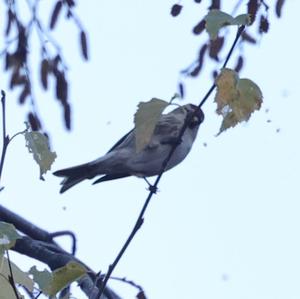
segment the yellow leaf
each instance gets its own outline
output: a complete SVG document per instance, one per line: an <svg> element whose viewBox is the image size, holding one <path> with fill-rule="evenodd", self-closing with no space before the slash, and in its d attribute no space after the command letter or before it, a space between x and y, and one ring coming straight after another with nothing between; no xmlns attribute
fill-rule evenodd
<svg viewBox="0 0 300 299"><path fill-rule="evenodd" d="M51 289L51 294L54 295L59 291L66 287L67 286L71 283L77 280L83 275L86 273L86 269L80 264L76 262L71 261L63 267L57 269L52 273L53 277Z"/></svg>
<svg viewBox="0 0 300 299"><path fill-rule="evenodd" d="M218 134L231 127L233 127L237 124L243 121L248 121L251 115L255 110L259 110L261 106L263 96L261 91L257 84L249 79L239 79L238 74L234 71L230 69L223 69L220 74L216 79L217 91L215 98L215 102L217 103L216 113L223 116L223 121L220 129Z"/></svg>
<svg viewBox="0 0 300 299"><path fill-rule="evenodd" d="M21 285L31 292L33 291L33 287L34 285L33 281L26 272L24 272L16 265L12 262L10 262L12 270L14 281L17 284ZM9 267L8 260L4 257L3 257L1 265L0 270L1 275L8 279L9 276L11 275Z"/></svg>
<svg viewBox="0 0 300 299"><path fill-rule="evenodd" d="M0 275L0 299L16 299L16 296L14 292L13 287L12 287L7 279Z"/></svg>
<svg viewBox="0 0 300 299"><path fill-rule="evenodd" d="M217 78L216 80L216 84L218 89L215 100L218 104L217 111L220 115L222 112L223 108L229 104L231 102L238 97L238 91L236 87L238 80L238 76L236 72L230 69L224 69L221 73Z"/></svg>
<svg viewBox="0 0 300 299"><path fill-rule="evenodd" d="M48 270L38 271L35 266L30 269L29 273L33 275L35 281L39 286L39 287L46 295L53 296L73 282L77 280L86 273L86 269L80 264L72 261L62 267L57 269L51 273Z"/></svg>

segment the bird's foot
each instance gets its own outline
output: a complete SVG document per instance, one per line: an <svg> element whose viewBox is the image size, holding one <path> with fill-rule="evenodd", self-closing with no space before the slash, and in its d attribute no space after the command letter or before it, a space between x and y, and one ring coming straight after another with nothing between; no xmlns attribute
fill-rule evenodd
<svg viewBox="0 0 300 299"><path fill-rule="evenodd" d="M158 188L150 183L145 176L144 179L148 185L148 190L153 193L156 194L158 190Z"/></svg>
<svg viewBox="0 0 300 299"><path fill-rule="evenodd" d="M148 189L151 193L156 194L158 190L158 188L157 187L153 185L149 185Z"/></svg>

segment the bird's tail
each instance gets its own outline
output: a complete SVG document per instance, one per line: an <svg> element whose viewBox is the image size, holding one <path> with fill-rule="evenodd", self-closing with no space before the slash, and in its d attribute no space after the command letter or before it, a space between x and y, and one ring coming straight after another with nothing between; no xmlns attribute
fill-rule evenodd
<svg viewBox="0 0 300 299"><path fill-rule="evenodd" d="M75 185L84 180L87 179L93 178L95 175L95 171L96 165L92 163L87 163L85 164L84 164L68 168L60 170L57 171L53 173L56 176L60 177L64 177L63 181L61 183L62 187L60 191L60 194L64 192Z"/></svg>

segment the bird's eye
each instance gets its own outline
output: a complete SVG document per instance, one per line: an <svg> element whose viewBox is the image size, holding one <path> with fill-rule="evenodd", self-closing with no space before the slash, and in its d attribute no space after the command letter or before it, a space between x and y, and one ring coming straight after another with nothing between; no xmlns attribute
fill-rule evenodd
<svg viewBox="0 0 300 299"><path fill-rule="evenodd" d="M197 126L197 124L198 126L200 122L198 117L196 116L194 116L190 122L189 124L189 128L193 128Z"/></svg>

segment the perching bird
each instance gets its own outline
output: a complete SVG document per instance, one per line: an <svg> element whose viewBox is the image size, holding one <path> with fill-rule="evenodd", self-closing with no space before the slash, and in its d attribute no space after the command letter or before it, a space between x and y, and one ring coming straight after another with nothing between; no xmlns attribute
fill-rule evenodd
<svg viewBox="0 0 300 299"><path fill-rule="evenodd" d="M136 150L136 146L134 129L129 132L122 138L103 156L93 161L80 165L56 171L53 174L59 177L64 177L60 193L64 192L76 184L86 179L92 179L97 176L103 175L92 184L94 184L105 181L117 179L130 176L144 177L154 176L160 173L163 163L175 142L178 141L178 136L188 114L190 115L195 112L196 106L192 104L188 104L177 108L167 114L162 114L154 130L154 132L149 143L145 148L138 152ZM169 170L184 160L184 159L190 151L197 134L200 125L204 119L204 114L200 108L191 120L173 154L165 170Z"/></svg>

